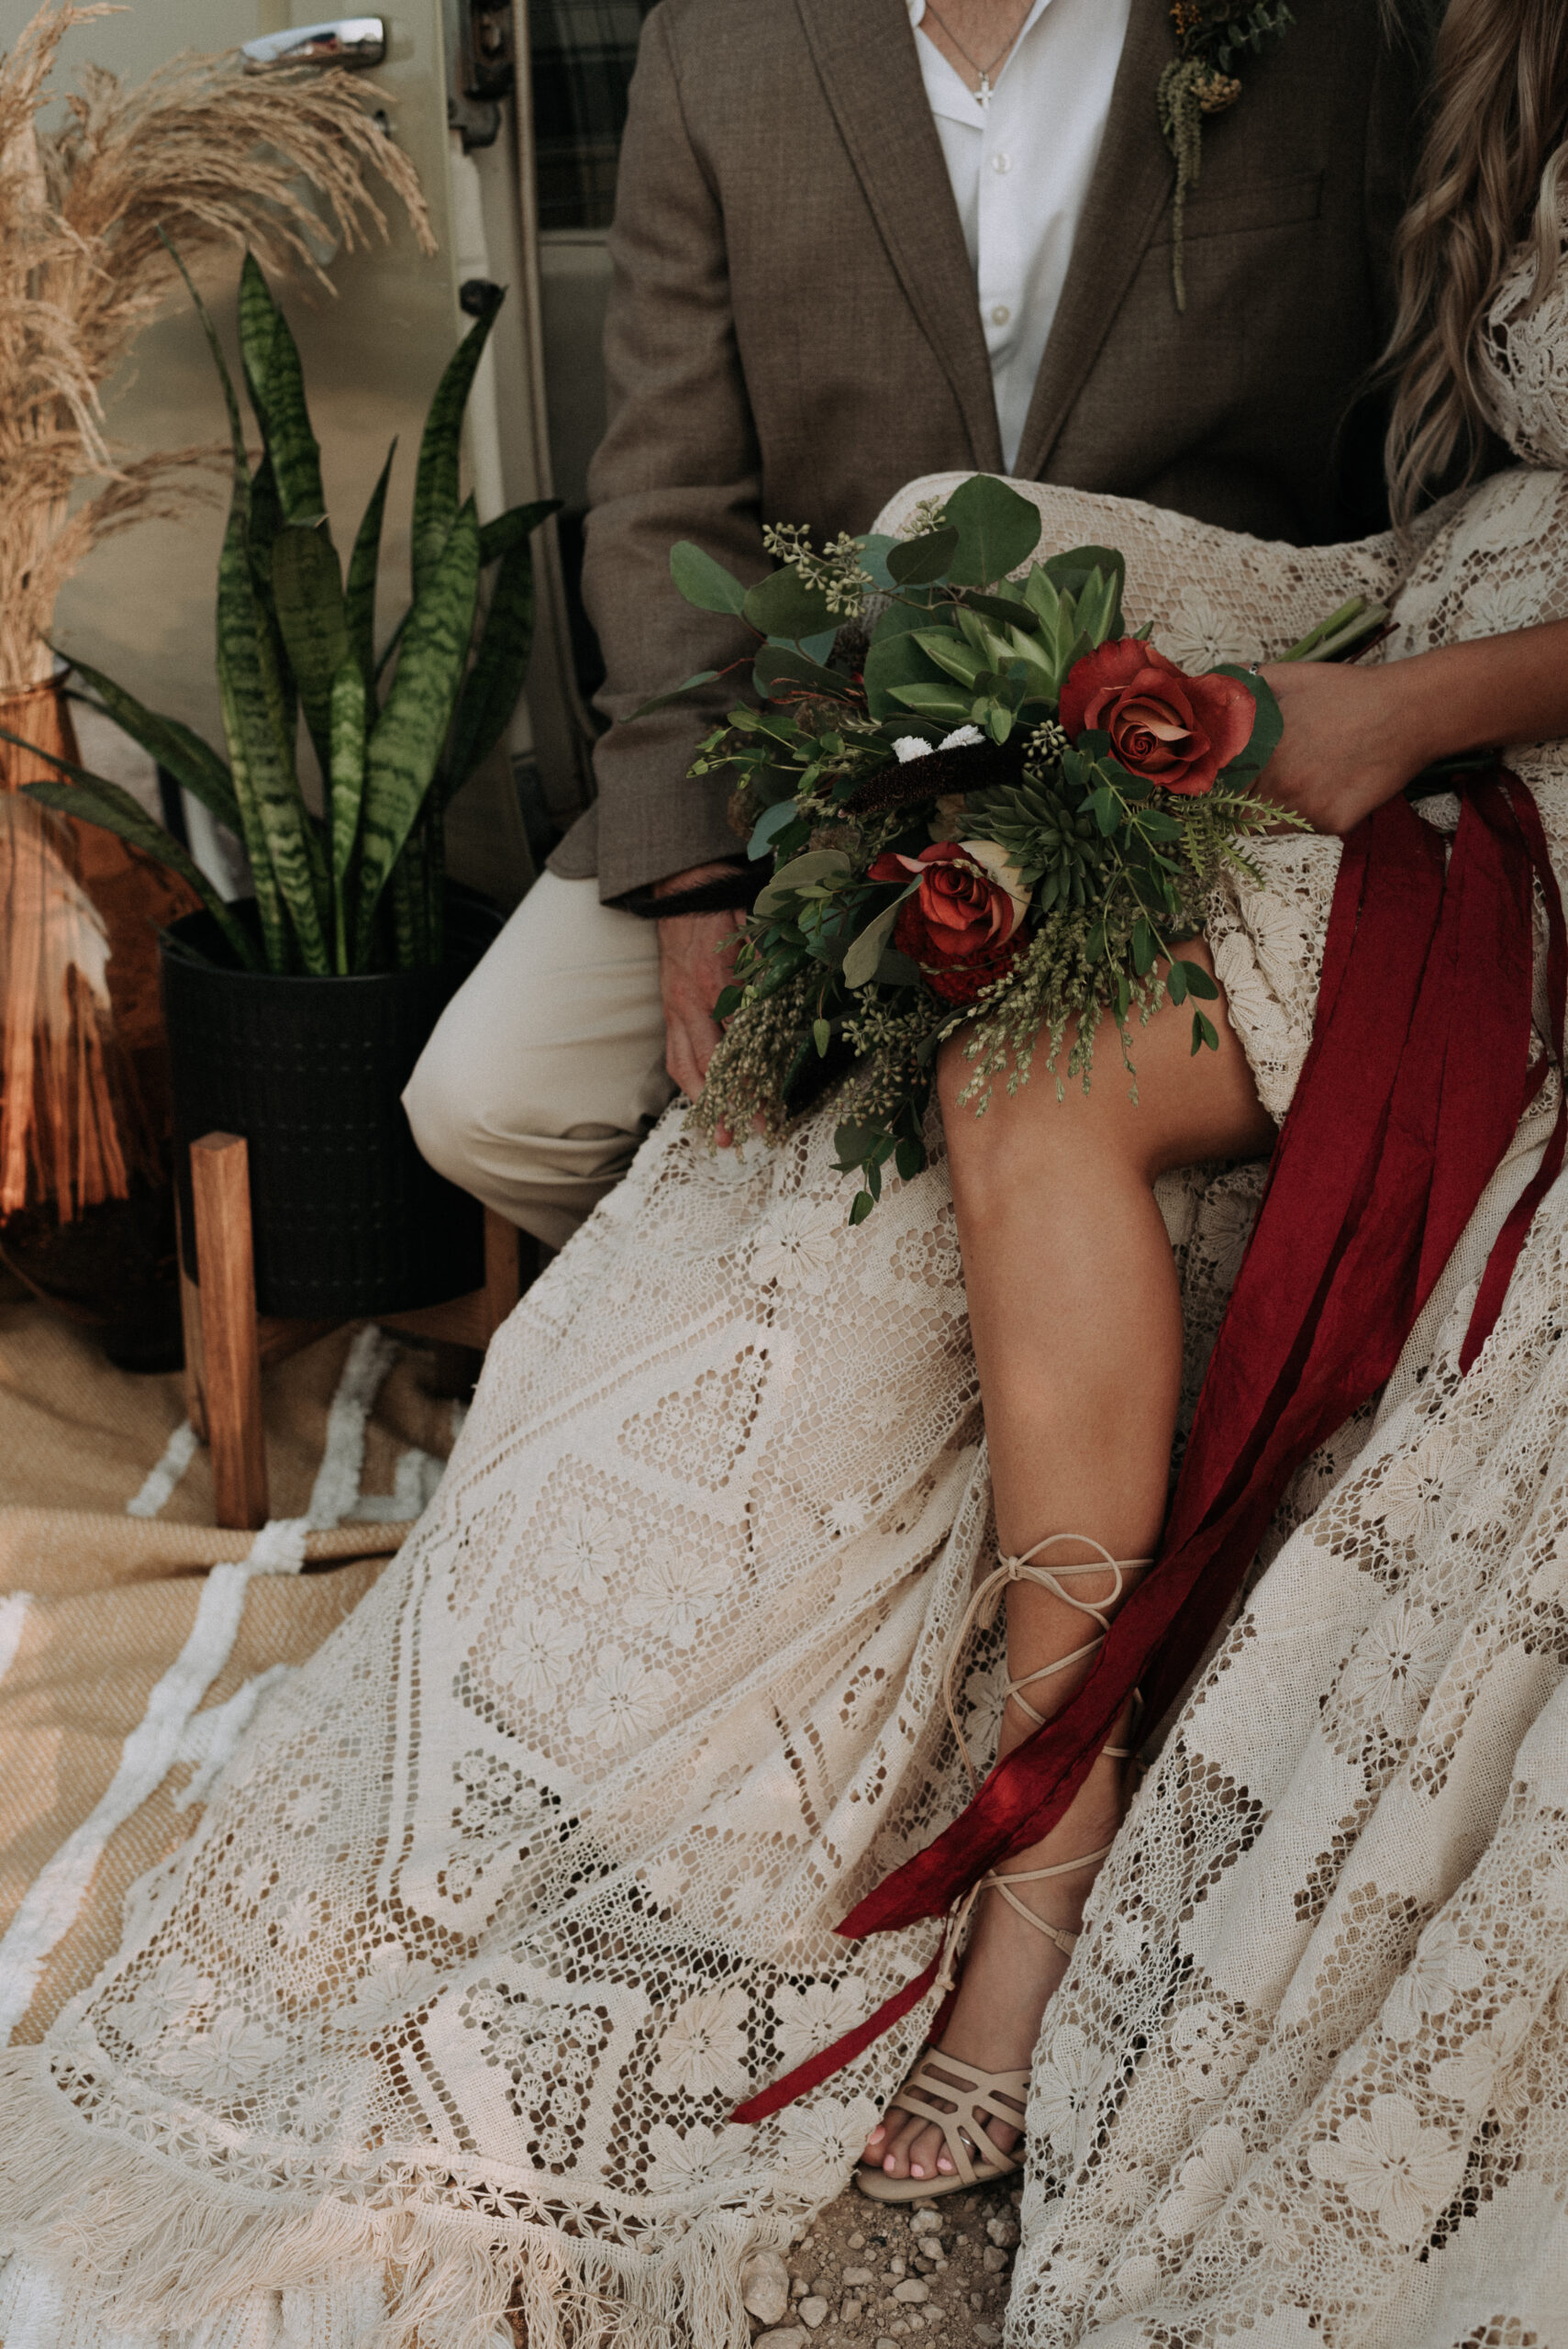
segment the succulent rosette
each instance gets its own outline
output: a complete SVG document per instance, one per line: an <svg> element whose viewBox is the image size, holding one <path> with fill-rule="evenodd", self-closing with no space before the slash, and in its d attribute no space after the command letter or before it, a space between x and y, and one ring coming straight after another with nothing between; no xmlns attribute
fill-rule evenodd
<svg viewBox="0 0 1568 2349"><path fill-rule="evenodd" d="M1038 1049L1057 1083L1090 1080L1096 1030L1108 1016L1131 1072L1135 1027L1166 1001L1190 1006L1194 1052L1218 1040L1202 1003L1218 993L1206 967L1179 951L1200 929L1209 889L1227 866L1248 869L1247 837L1288 820L1255 789L1282 729L1276 700L1257 671L1227 665L1193 676L1123 620L1124 558L1098 546L1039 556L1040 511L1003 482L980 474L918 515L906 539L843 536L819 551L795 528L763 532L779 568L750 589L689 541L671 553L675 587L751 651L644 707L716 696L725 676L748 667L753 698L732 707L702 743L691 772L730 779L733 813L762 877L718 1013L726 1029L692 1116L715 1141L760 1128L775 1138L830 1089L837 1093L839 1163L861 1179L850 1219L871 1212L889 1163L906 1181L920 1172L937 1047L960 1032L972 1070L961 1097L982 1108L996 1078L1026 1082ZM1380 629L1386 614L1358 597L1276 659L1334 658Z"/></svg>

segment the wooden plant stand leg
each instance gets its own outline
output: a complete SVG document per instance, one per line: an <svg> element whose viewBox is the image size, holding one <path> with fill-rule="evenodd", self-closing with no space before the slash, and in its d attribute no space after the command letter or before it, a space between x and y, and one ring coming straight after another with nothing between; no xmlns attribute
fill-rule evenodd
<svg viewBox="0 0 1568 2349"><path fill-rule="evenodd" d="M223 1528L258 1530L267 1522L269 1503L261 1394L261 1358L256 1308L247 1144L241 1137L214 1131L194 1142L191 1152L197 1264L201 1360L200 1379L214 1472L217 1523Z"/></svg>
<svg viewBox="0 0 1568 2349"><path fill-rule="evenodd" d="M184 1386L187 1415L198 1442L206 1446L208 1438L202 1358L202 1342L199 1287L185 1271L183 1220L177 1187L175 1198L176 1253L184 1363Z"/></svg>

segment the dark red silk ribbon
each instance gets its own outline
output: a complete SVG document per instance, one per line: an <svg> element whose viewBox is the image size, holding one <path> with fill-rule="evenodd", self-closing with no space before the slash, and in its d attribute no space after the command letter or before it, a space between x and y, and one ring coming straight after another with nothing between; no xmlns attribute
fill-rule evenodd
<svg viewBox="0 0 1568 2349"><path fill-rule="evenodd" d="M1009 1754L947 1831L877 1886L837 1930L853 1939L943 1915L988 1867L1039 1840L1065 1813L1134 1687L1157 1720L1195 1670L1240 1585L1287 1481L1310 1452L1383 1385L1547 1071L1529 1066L1533 985L1531 880L1540 887L1549 919L1548 992L1555 1057L1562 1065L1568 947L1560 896L1533 798L1502 770L1466 792L1451 853L1402 797L1386 804L1346 840L1331 914L1312 1043L1273 1159L1265 1198L1212 1356L1156 1567L1124 1603L1082 1687L1062 1712ZM1489 1260L1460 1361L1467 1372L1494 1325L1535 1208L1562 1166L1566 1119L1562 1106L1542 1166L1507 1219ZM858 2028L737 2109L736 2121L760 2121L833 2075L919 2002L935 1978L935 1961Z"/></svg>

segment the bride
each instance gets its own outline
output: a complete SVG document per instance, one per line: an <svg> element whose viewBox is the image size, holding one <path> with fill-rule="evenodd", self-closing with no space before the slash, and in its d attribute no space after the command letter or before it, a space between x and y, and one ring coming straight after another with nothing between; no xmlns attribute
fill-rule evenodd
<svg viewBox="0 0 1568 2349"><path fill-rule="evenodd" d="M1221 1052L1191 1063L1158 1018L1139 1040L1140 1108L1104 1074L1085 1100L1036 1084L979 1121L951 1108L931 1166L851 1231L826 1110L778 1150L706 1154L673 1113L501 1333L439 1494L391 1569L312 1661L268 1696L188 1842L133 1891L117 1954L44 2032L24 2021L0 2069L0 2336L28 2349L473 2349L517 2336L555 2349L601 2330L647 2349L744 2343L739 2268L750 2245L784 2243L851 2175L905 2192L1008 2164L1030 2051L1025 2243L1011 2318L1018 2341L1518 2343L1552 2338L1568 2272L1568 1479L1559 1463L1565 1233L1560 1189L1540 1206L1492 1337L1466 1376L1458 1364L1478 1275L1553 1125L1557 1077L1538 1093L1385 1385L1300 1470L1262 1545L1270 1569L1198 1677L1121 1830L1118 1761L1103 1753L1066 1815L979 1895L958 1998L940 2026L932 1990L880 2032L870 2018L938 1956L940 1917L851 1941L836 1925L962 1814L972 1791L942 1702L950 1673L965 1745L1011 1751L1073 1694L1122 1587L1151 1587L1173 1431L1190 1412L1309 1041L1340 834L1438 755L1501 739L1538 802L1556 871L1568 863L1568 197L1559 171L1568 87L1557 0L1452 0L1418 201L1405 229L1395 490L1401 504L1494 433L1514 461L1395 538L1298 553L1133 505L1033 486L1051 540L1124 547L1133 618L1189 664L1267 656L1358 588L1394 603L1388 657L1359 673L1278 675L1287 729L1268 785L1321 829L1269 844L1270 886L1218 893L1206 933L1229 1016ZM751 2125L735 2107L849 2034L825 2077ZM967 1625L999 1551L1052 1577L1014 1580L990 1629Z"/></svg>

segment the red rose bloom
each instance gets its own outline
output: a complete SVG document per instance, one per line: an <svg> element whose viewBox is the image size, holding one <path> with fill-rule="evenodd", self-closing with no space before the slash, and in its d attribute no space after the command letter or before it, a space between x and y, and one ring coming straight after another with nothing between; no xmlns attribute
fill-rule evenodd
<svg viewBox="0 0 1568 2349"><path fill-rule="evenodd" d="M1106 643L1076 662L1062 685L1059 720L1072 740L1087 728L1108 733L1118 760L1128 772L1173 793L1197 796L1210 792L1219 772L1247 746L1255 720L1255 702L1240 680L1218 674L1188 676L1151 645L1130 638Z"/></svg>
<svg viewBox="0 0 1568 2349"><path fill-rule="evenodd" d="M993 877L989 863L1003 870L1002 853L988 842L959 843L933 843L915 858L889 852L873 861L867 876L875 881L904 882L919 874L920 888L901 906L894 932L894 945L919 965L931 990L943 1001L958 1004L972 1001L991 980L1007 968L1023 944L1022 917L1028 896Z"/></svg>

